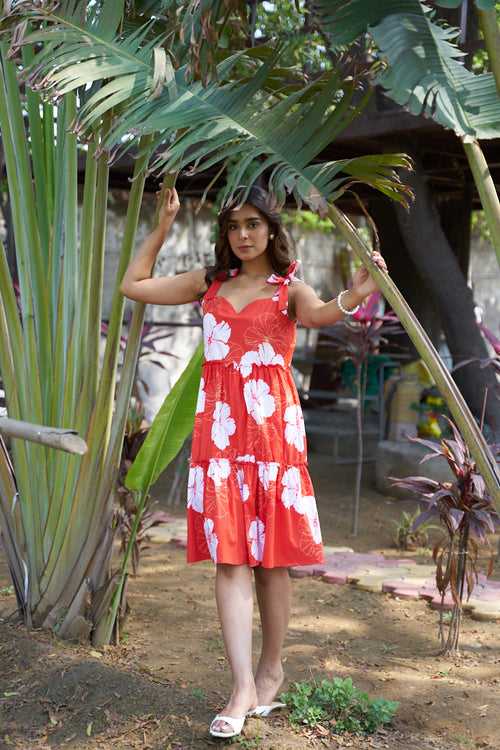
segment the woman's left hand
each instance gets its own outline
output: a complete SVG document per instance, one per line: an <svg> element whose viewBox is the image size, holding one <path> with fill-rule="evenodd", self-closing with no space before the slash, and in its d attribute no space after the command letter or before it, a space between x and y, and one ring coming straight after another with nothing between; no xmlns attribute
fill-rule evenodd
<svg viewBox="0 0 500 750"><path fill-rule="evenodd" d="M363 266L354 273L352 289L355 293L363 299L374 292L378 291L378 287L375 281L371 276L366 268ZM376 264L383 272L387 272L387 267L384 259L379 252L373 252L371 256L373 260Z"/></svg>

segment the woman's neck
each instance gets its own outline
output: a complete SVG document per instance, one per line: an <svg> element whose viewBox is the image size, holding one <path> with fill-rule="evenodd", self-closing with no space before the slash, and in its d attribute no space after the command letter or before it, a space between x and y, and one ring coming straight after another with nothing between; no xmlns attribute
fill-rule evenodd
<svg viewBox="0 0 500 750"><path fill-rule="evenodd" d="M245 276L250 279L259 279L268 277L273 273L273 269L267 257L260 256L249 261L243 261L240 270L240 274Z"/></svg>

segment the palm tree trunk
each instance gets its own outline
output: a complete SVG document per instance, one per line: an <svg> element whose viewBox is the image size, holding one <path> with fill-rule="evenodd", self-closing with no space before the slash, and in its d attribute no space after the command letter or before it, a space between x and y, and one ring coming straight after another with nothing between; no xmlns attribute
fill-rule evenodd
<svg viewBox="0 0 500 750"><path fill-rule="evenodd" d="M481 10L476 6L477 13L479 18L480 27L483 34L490 64L491 70L495 78L498 93L500 97L500 31L496 14L496 9L485 10Z"/></svg>
<svg viewBox="0 0 500 750"><path fill-rule="evenodd" d="M462 142L482 205L486 221L491 234L492 241L500 266L500 203L495 185L492 178L486 159L478 141L470 137L463 137Z"/></svg>

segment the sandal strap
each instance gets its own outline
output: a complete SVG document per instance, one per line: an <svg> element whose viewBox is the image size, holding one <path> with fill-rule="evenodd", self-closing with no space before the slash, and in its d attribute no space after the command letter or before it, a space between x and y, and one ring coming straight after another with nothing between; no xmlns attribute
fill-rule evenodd
<svg viewBox="0 0 500 750"><path fill-rule="evenodd" d="M287 707L285 703L278 702L274 702L268 705L259 705L248 714L250 715L254 715L263 717L267 717L270 713L277 709L281 708L285 708Z"/></svg>
<svg viewBox="0 0 500 750"><path fill-rule="evenodd" d="M214 723L218 721L222 721L230 725L234 731L238 731L242 728L244 721L246 717L245 716L238 718L228 716L220 715L216 715L212 721L211 726L212 727Z"/></svg>

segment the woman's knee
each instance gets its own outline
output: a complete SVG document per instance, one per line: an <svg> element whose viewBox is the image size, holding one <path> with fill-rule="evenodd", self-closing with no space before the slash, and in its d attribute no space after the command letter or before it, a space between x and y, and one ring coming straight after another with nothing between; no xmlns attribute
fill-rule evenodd
<svg viewBox="0 0 500 750"><path fill-rule="evenodd" d="M248 565L237 565L222 563L217 563L216 568L216 572L218 576L222 576L226 578L232 578L245 577L250 575L250 569Z"/></svg>
<svg viewBox="0 0 500 750"><path fill-rule="evenodd" d="M287 567L265 568L261 566L256 566L254 570L255 579L261 584L265 585L273 583L275 581L288 579L289 575Z"/></svg>

